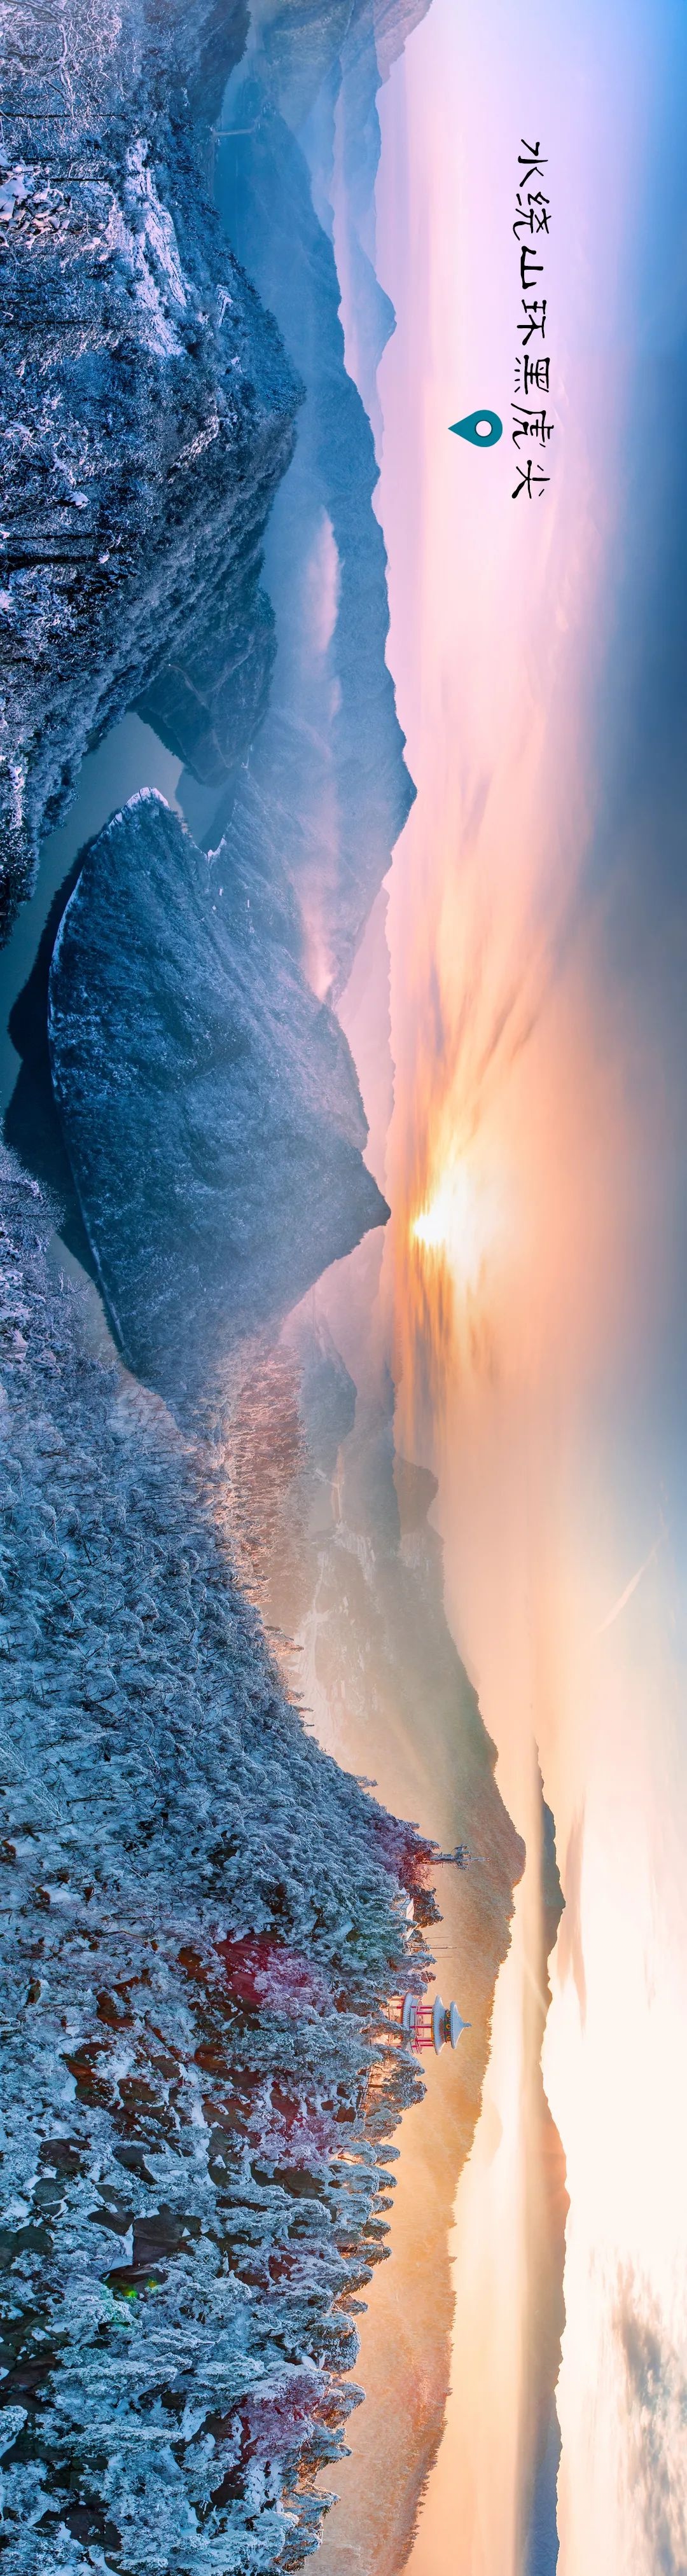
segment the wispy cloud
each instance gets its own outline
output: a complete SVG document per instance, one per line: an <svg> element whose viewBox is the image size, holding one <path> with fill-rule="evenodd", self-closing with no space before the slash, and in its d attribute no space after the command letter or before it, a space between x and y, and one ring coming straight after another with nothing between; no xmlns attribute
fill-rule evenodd
<svg viewBox="0 0 687 2576"><path fill-rule="evenodd" d="M646 1557L634 1573L600 1625L597 1634L602 1635L612 1626L632 1597L643 1577L655 1559L664 1533L661 1529Z"/></svg>
<svg viewBox="0 0 687 2576"><path fill-rule="evenodd" d="M629 2267L621 2276L616 2326L624 2358L629 2411L631 2478L641 2513L647 2545L647 2562L654 2576L687 2576L687 2380L654 2297Z"/></svg>

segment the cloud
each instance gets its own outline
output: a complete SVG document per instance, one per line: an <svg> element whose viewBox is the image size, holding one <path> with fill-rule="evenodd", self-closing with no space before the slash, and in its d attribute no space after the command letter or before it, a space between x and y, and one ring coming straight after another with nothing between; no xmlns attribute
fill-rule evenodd
<svg viewBox="0 0 687 2576"><path fill-rule="evenodd" d="M648 1554L629 1580L598 1628L597 1634L602 1635L612 1626L632 1597L644 1575L656 1558L663 1533L659 1532Z"/></svg>
<svg viewBox="0 0 687 2576"><path fill-rule="evenodd" d="M625 2364L629 2414L631 2488L642 2514L651 2576L687 2576L687 2382L682 2364L670 2340L658 2305L647 2286L637 2282L630 2266L621 2276L619 2303L615 2322Z"/></svg>

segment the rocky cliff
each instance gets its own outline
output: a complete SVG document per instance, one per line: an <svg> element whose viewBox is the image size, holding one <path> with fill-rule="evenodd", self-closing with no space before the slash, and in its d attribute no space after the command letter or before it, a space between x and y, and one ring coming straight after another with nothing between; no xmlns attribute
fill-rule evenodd
<svg viewBox="0 0 687 2576"><path fill-rule="evenodd" d="M38 842L68 801L81 757L164 668L170 696L203 688L208 635L214 637L209 728L219 724L228 697L231 756L244 752L264 706L272 647L270 615L257 598L261 543L272 496L292 450L298 389L276 329L224 240L207 191L208 127L246 35L243 6L126 0L116 13L102 0L75 0L55 17L34 0L3 10L4 58L0 239L3 273L3 451L6 469L0 546L0 890L4 924L31 883Z"/></svg>
<svg viewBox="0 0 687 2576"><path fill-rule="evenodd" d="M299 913L280 865L278 821L250 781L244 783L227 836L209 860L159 796L150 791L134 799L91 846L61 922L50 972L49 1037L53 1085L97 1273L120 1348L139 1376L177 1402L203 1388L237 1339L283 1316L319 1274L389 1213L362 1157L367 1131L353 1062L343 1033L328 1006L317 1001L301 970Z"/></svg>

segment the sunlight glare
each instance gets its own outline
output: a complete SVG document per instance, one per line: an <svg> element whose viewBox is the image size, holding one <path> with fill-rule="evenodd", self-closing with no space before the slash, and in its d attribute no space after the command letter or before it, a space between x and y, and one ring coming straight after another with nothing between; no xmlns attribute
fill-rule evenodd
<svg viewBox="0 0 687 2576"><path fill-rule="evenodd" d="M436 1256L446 1262L456 1287L467 1289L477 1286L487 1255L493 1247L501 1226L502 1212L496 1187L464 1159L456 1159L446 1169L432 1198L411 1223L411 1240L420 1246L423 1253Z"/></svg>

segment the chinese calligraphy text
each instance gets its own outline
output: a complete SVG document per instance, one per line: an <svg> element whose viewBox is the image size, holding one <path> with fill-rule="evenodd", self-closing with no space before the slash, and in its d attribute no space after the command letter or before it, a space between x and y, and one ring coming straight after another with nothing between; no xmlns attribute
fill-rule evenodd
<svg viewBox="0 0 687 2576"><path fill-rule="evenodd" d="M551 474L543 469L548 462L554 423L548 412L546 399L531 401L527 397L548 397L550 357L546 345L547 298L544 291L546 249L550 228L550 201L547 184L548 161L539 141L531 143L521 136L513 231L518 246L521 314L517 327L520 346L515 361L515 400L510 404L513 417L512 438L517 450L517 478L512 497L542 498Z"/></svg>

